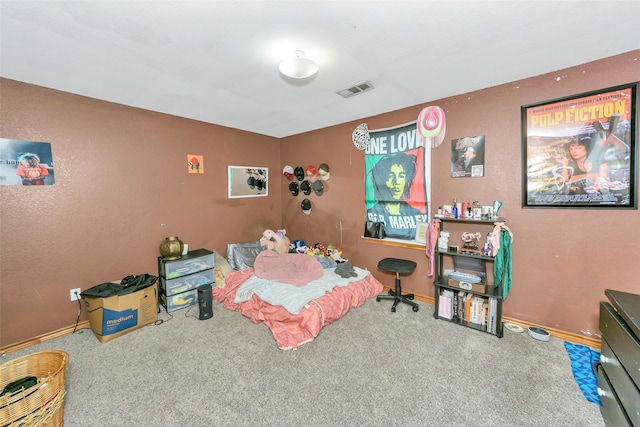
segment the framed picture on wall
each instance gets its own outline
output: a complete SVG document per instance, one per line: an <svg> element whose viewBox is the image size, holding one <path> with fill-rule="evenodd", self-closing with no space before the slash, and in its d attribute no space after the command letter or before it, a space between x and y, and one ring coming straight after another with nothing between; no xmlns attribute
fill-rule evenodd
<svg viewBox="0 0 640 427"><path fill-rule="evenodd" d="M55 184L55 177L51 143L0 138L0 185L15 186L42 186Z"/></svg>
<svg viewBox="0 0 640 427"><path fill-rule="evenodd" d="M480 177L484 176L484 166L485 138L484 134L477 136L467 137L451 140L451 178L468 177Z"/></svg>
<svg viewBox="0 0 640 427"><path fill-rule="evenodd" d="M419 243L426 244L428 231L428 223L424 222L417 222L416 227L416 232L415 241Z"/></svg>
<svg viewBox="0 0 640 427"><path fill-rule="evenodd" d="M627 208L637 208L637 96L638 82L521 107L522 125L522 179L523 207Z"/></svg>
<svg viewBox="0 0 640 427"><path fill-rule="evenodd" d="M264 167L236 166L228 166L228 198L264 197L268 195L268 168Z"/></svg>

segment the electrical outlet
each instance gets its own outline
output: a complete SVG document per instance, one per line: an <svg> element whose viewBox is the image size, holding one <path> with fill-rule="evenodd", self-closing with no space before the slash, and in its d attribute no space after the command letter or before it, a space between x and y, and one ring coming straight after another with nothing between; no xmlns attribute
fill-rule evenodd
<svg viewBox="0 0 640 427"><path fill-rule="evenodd" d="M73 301L80 299L81 288L70 289L70 300Z"/></svg>

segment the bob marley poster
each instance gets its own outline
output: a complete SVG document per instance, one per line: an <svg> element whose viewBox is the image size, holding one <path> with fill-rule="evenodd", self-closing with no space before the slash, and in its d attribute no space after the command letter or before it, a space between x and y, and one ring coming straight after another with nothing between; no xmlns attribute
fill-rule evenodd
<svg viewBox="0 0 640 427"><path fill-rule="evenodd" d="M32 186L53 185L55 182L51 144L49 143L19 140L7 139L0 138L0 185L27 186Z"/></svg>
<svg viewBox="0 0 640 427"><path fill-rule="evenodd" d="M635 149L636 133L635 113L636 83L580 95L551 102L522 107L525 148L523 158L525 175L523 180L524 206L575 207L636 207L636 180Z"/></svg>
<svg viewBox="0 0 640 427"><path fill-rule="evenodd" d="M427 165L430 165L430 149L425 149L424 144L417 139L416 123L412 123L393 128L370 131L371 142L365 151L365 192L366 220L384 222L386 237L408 240L415 240L417 222L429 222L428 206L429 184L427 180Z"/></svg>

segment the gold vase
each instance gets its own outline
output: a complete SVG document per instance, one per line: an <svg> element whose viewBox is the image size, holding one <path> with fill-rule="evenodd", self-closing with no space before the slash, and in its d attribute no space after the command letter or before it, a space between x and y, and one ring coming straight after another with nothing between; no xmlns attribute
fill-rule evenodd
<svg viewBox="0 0 640 427"><path fill-rule="evenodd" d="M180 259L183 249L183 242L179 238L175 236L167 237L160 245L159 249L162 256L165 260L175 260Z"/></svg>

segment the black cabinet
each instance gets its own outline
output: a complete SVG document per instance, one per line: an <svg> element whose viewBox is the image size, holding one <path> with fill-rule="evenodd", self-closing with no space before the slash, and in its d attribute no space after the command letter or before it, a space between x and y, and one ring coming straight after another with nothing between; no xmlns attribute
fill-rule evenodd
<svg viewBox="0 0 640 427"><path fill-rule="evenodd" d="M606 289L605 294L610 302L600 302L600 314L599 325L601 333L601 355L597 373L598 381L598 393L601 399L601 412L607 426L629 426L640 427L640 295Z"/></svg>
<svg viewBox="0 0 640 427"><path fill-rule="evenodd" d="M500 338L503 336L502 309L504 275L499 283L492 283L494 258L490 255L483 255L481 248L474 250L450 244L445 248L440 248L438 244L435 249L434 282L434 298L435 304L434 317L495 335ZM480 283L474 283L450 278L444 267L446 257L452 260L446 264L453 264L453 259L468 270L477 271L484 268L486 280ZM483 232L481 241L484 241L485 235L493 231L496 222L505 222L504 218L483 219L469 218L471 219L440 217L440 232L445 231L445 224L450 223L473 225L474 229L482 228ZM467 232L472 230L463 230Z"/></svg>

